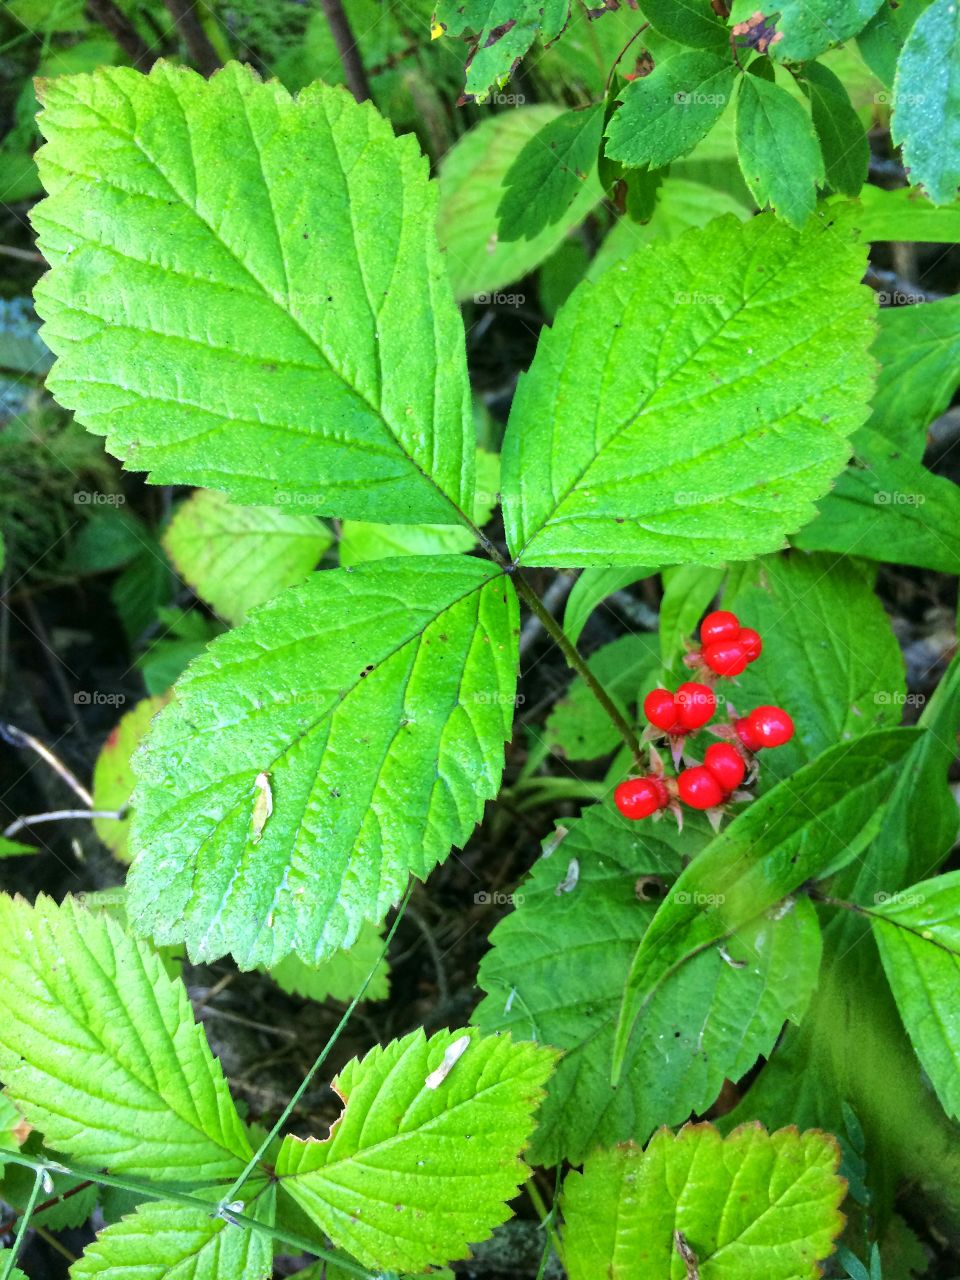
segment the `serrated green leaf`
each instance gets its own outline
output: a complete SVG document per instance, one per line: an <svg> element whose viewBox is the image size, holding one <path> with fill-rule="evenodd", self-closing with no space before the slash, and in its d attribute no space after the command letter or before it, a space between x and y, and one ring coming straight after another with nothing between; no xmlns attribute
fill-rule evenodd
<svg viewBox="0 0 960 1280"><path fill-rule="evenodd" d="M735 68L730 54L704 50L686 50L659 62L651 73L628 84L621 94L622 104L612 116L606 130L605 156L633 167L647 165L654 170L690 152L712 127L728 104L735 77Z"/></svg>
<svg viewBox="0 0 960 1280"><path fill-rule="evenodd" d="M782 39L772 45L770 51L779 61L790 62L807 61L855 35L863 29L879 8L883 0L778 0L776 12L768 19L782 35ZM731 22L748 20L757 10L753 0L734 0L731 16Z"/></svg>
<svg viewBox="0 0 960 1280"><path fill-rule="evenodd" d="M604 108L602 103L585 109L568 111L548 121L524 146L505 175L503 195L498 208L499 240L510 241L521 239L533 240L547 228L565 219L583 186L594 175L603 130Z"/></svg>
<svg viewBox="0 0 960 1280"><path fill-rule="evenodd" d="M767 557L732 570L723 604L764 637L763 655L742 674L727 695L741 716L760 705L776 705L789 710L797 730L790 742L761 756L760 782L766 786L789 778L836 743L849 742L864 734L901 724L907 699L903 656L886 612L859 565L831 557L793 554Z"/></svg>
<svg viewBox="0 0 960 1280"><path fill-rule="evenodd" d="M572 1171L565 1180L563 1194L565 1260L570 1280L595 1280L602 1274L613 1280L771 1280L813 1280L823 1274L818 1264L830 1254L845 1221L839 1210L846 1186L837 1173L840 1151L832 1135L789 1128L768 1135L759 1125L744 1125L723 1139L711 1124L687 1125L675 1136L665 1129L656 1135L645 1152L629 1145L588 1158L582 1172Z"/></svg>
<svg viewBox="0 0 960 1280"><path fill-rule="evenodd" d="M902 447L869 426L856 432L854 460L840 476L832 492L822 500L820 516L790 540L799 548L867 557L878 561L914 565L945 573L960 574L960 545L955 534L960 524L960 487L950 479L935 475L905 455Z"/></svg>
<svg viewBox="0 0 960 1280"><path fill-rule="evenodd" d="M631 1138L644 1141L659 1123L677 1123L713 1105L726 1077L741 1078L761 1054L769 1053L787 1019L800 1020L817 979L820 953L819 926L809 900L800 899L752 922L722 949L710 948L679 970L645 1009L629 1045L622 1084L611 1090L609 1074L619 1003L634 951L681 865L678 853L663 842L665 823L647 832L626 821L608 804L590 807L548 856L540 859L515 896L516 909L497 924L477 979L486 994L473 1017L484 1032L505 1030L564 1050L540 1113L530 1159L546 1165L579 1160L596 1147ZM568 892L562 890L573 858L580 868L576 885Z"/></svg>
<svg viewBox="0 0 960 1280"><path fill-rule="evenodd" d="M104 743L95 763L92 783L93 805L94 809L121 811L128 805L134 788L135 778L130 762L133 752L137 749L153 718L169 700L169 693L160 696L141 700L121 718ZM128 845L130 819L128 815L120 819L94 819L93 824L97 835L104 844L121 862L131 861Z"/></svg>
<svg viewBox="0 0 960 1280"><path fill-rule="evenodd" d="M161 1179L183 1178L195 1183L237 1176L252 1152L219 1067L194 1019L184 986L166 975L158 957L104 916L90 914L68 899L61 908L42 896L33 908L20 899L0 898L0 916L5 944L0 963L0 1069L7 1093L51 1146L94 1166Z"/></svg>
<svg viewBox="0 0 960 1280"><path fill-rule="evenodd" d="M49 1174L52 1186L41 1193L41 1203L36 1206L31 1216L31 1224L56 1231L82 1226L91 1216L96 1208L98 1199L98 1187L79 1177L55 1171ZM5 1203L22 1212L26 1209L35 1185L35 1171L24 1166L8 1164L3 1174L2 1196ZM40 1134L30 1134L22 1149L24 1155L42 1159L44 1155ZM45 1208L40 1206L48 1201L54 1201Z"/></svg>
<svg viewBox="0 0 960 1280"><path fill-rule="evenodd" d="M377 962L384 948L383 938L377 926L367 923L361 927L358 938L349 949L337 952L316 966L308 965L295 954L288 955L267 971L272 979L286 992L320 1002L331 997L348 1003L355 995L364 979ZM364 1000L383 1000L389 996L389 965L385 959L377 968L365 991Z"/></svg>
<svg viewBox="0 0 960 1280"><path fill-rule="evenodd" d="M475 36L467 65L465 100L485 102L488 97L488 90L507 81L516 64L527 52L534 40L540 37L547 44L561 34L570 15L570 0L437 0L433 20L435 36Z"/></svg>
<svg viewBox="0 0 960 1280"><path fill-rule="evenodd" d="M867 357L874 303L859 281L864 259L842 212L797 233L770 215L742 224L728 216L666 245L651 245L593 282L580 284L541 339L531 369L521 378L513 403L502 455L505 528L512 553L524 563L568 566L687 562L713 564L773 549L813 515L812 501L822 494L849 454L845 436L864 421L871 384ZM649 333L663 331L663 343L650 344Z"/></svg>
<svg viewBox="0 0 960 1280"><path fill-rule="evenodd" d="M870 155L869 141L844 85L831 70L819 62L811 61L803 68L803 87L809 98L813 123L820 142L827 184L836 192L852 196L858 195L867 179Z"/></svg>
<svg viewBox="0 0 960 1280"><path fill-rule="evenodd" d="M40 245L52 268L36 290L44 339L59 357L47 386L130 467L148 471L155 483L188 483L222 489L242 503L295 503L301 512L383 520L458 523L473 499L473 446L462 328L434 238L435 196L413 137L397 138L369 104L357 105L346 91L317 83L294 100L277 82L264 83L235 63L210 80L160 60L147 77L127 68L110 68L45 84L40 163L49 198L33 211Z"/></svg>
<svg viewBox="0 0 960 1280"><path fill-rule="evenodd" d="M478 558L410 557L320 573L257 609L245 625L219 638L175 686L175 702L157 718L136 764L139 779L131 844L138 855L129 875L131 920L162 942L185 941L191 956L208 958L231 952L243 967L274 964L291 951L313 964L355 941L363 920L379 921L400 897L411 873L423 878L454 844L462 846L500 783L504 741L511 733L516 675L517 600L503 572ZM255 843L251 813L261 773L271 788L273 811Z"/></svg>
<svg viewBox="0 0 960 1280"><path fill-rule="evenodd" d="M530 240L502 241L498 238L498 209L504 193L507 174L520 152L547 125L561 114L560 108L550 104L517 107L490 117L464 135L444 158L439 175L440 198L438 214L438 232L457 299L472 298L481 304L491 301L498 292L520 280L549 257L573 227L580 224L604 195L595 171L591 173L564 217ZM508 293L501 305L520 305L519 295Z"/></svg>
<svg viewBox="0 0 960 1280"><path fill-rule="evenodd" d="M282 508L238 506L216 490L198 490L180 505L164 535L163 543L178 573L221 617L234 624L242 621L251 609L278 594L280 590L305 580L332 541L332 533L317 518Z"/></svg>
<svg viewBox="0 0 960 1280"><path fill-rule="evenodd" d="M903 161L912 184L922 186L934 204L949 204L955 202L960 181L960 10L954 0L936 0L917 19L907 38L898 62L894 88L894 106L891 128L892 140L902 148Z"/></svg>
<svg viewBox="0 0 960 1280"><path fill-rule="evenodd" d="M783 88L756 75L742 76L736 106L737 152L743 177L761 209L769 205L793 227L802 227L815 211L818 187L826 178L820 143L811 118L802 105Z"/></svg>
<svg viewBox="0 0 960 1280"><path fill-rule="evenodd" d="M960 981L960 872L955 871L914 885L897 893L884 895L870 909L870 920L883 965L905 1026L919 1058L948 1116L960 1120L960 1023L957 1018L956 995Z"/></svg>
<svg viewBox="0 0 960 1280"><path fill-rule="evenodd" d="M556 705L548 718L545 728L545 738L551 750L569 760L591 760L610 753L620 744L619 732L582 678L577 676L564 697ZM659 644L656 635L628 634L602 647L588 659L587 666L618 707L629 716L631 709L635 711L638 699L655 680L660 668Z"/></svg>
<svg viewBox="0 0 960 1280"><path fill-rule="evenodd" d="M269 1236L247 1227L230 1223L205 1210L163 1200L141 1203L134 1212L104 1229L71 1268L71 1280L90 1280L94 1277L107 1277L111 1280L268 1280L272 1273L273 1249ZM252 1211L263 1222L273 1217L270 1210L275 1197L275 1188L262 1188Z"/></svg>
<svg viewBox="0 0 960 1280"><path fill-rule="evenodd" d="M659 33L680 44L701 47L722 44L727 39L727 31L709 0L644 0L643 15Z"/></svg>
<svg viewBox="0 0 960 1280"><path fill-rule="evenodd" d="M510 1201L529 1172L520 1158L533 1129L533 1115L556 1057L550 1050L502 1037L482 1037L475 1031L441 1031L427 1040L422 1029L349 1062L333 1084L346 1106L325 1142L286 1137L275 1166L282 1187L335 1242L366 1265L417 1271L468 1256L468 1246L484 1239L509 1216L505 1201Z"/></svg>
<svg viewBox="0 0 960 1280"><path fill-rule="evenodd" d="M573 644L577 643L591 614L607 597L655 573L655 568L634 566L626 568L587 568L580 573L569 595L565 609L563 623L565 632Z"/></svg>
<svg viewBox="0 0 960 1280"><path fill-rule="evenodd" d="M833 747L752 803L685 870L669 899L663 903L636 953L624 991L614 1057L614 1083L619 1076L630 1035L640 1013L670 973L709 946L737 933L740 928L811 879L823 876L847 864L863 850L876 830L882 807L900 773L904 758L919 735L915 728L885 729Z"/></svg>
<svg viewBox="0 0 960 1280"><path fill-rule="evenodd" d="M960 355L960 306L955 298L919 306L886 308L880 314L880 327L872 353L881 361L871 420L853 436L854 462L840 475L834 490L819 503L821 515L792 539L799 546L923 566L947 572L960 572L960 551L955 534L960 515L960 488L948 479L931 474L922 465L927 426L949 405L957 384Z"/></svg>

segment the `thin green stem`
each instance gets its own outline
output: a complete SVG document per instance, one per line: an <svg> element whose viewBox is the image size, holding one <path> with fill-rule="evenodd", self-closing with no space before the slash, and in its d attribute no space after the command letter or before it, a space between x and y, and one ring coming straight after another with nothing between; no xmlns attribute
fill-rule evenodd
<svg viewBox="0 0 960 1280"><path fill-rule="evenodd" d="M274 1125L265 1137L223 1199L220 1205L227 1205L234 1202L243 1186L287 1121L342 1033L370 983L385 958L392 940L410 900L415 882L412 878L387 935L380 955L366 976L330 1037Z"/></svg>
<svg viewBox="0 0 960 1280"><path fill-rule="evenodd" d="M11 1248L7 1253L0 1276L0 1280L8 1280L14 1267L33 1212L39 1197L40 1191L47 1176L46 1170L42 1167L36 1167L35 1172L35 1179L33 1188L23 1211L17 1233Z"/></svg>
<svg viewBox="0 0 960 1280"><path fill-rule="evenodd" d="M131 1192L149 1200L170 1202L201 1210L212 1216L219 1216L229 1223L266 1235L296 1253L303 1252L334 1264L346 1273L367 1280L373 1280L373 1274L338 1251L325 1249L314 1241L268 1225L241 1213L220 1208L210 1200L168 1185L143 1181L129 1177L120 1177L79 1166L69 1166L55 1161L39 1161L5 1150L4 1161L35 1170L38 1178L37 1192L46 1172L62 1173L101 1185ZM25 1231L25 1224L32 1210L28 1207L24 1212L17 1240ZM0 1279L7 1280L7 1272ZM17 1245L15 1241L14 1258Z"/></svg>
<svg viewBox="0 0 960 1280"><path fill-rule="evenodd" d="M567 637L562 627L546 608L536 593L517 570L512 575L518 593L558 646L568 664L582 678L617 730L638 765L645 764L645 754L637 735L613 700L596 678L574 644Z"/></svg>

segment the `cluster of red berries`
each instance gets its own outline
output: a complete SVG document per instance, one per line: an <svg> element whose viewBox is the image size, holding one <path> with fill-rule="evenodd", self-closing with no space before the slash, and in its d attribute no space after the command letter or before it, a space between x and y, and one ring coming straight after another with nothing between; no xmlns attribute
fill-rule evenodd
<svg viewBox="0 0 960 1280"><path fill-rule="evenodd" d="M729 723L710 728L722 741L708 746L702 763L683 769L675 779L664 775L658 754L652 753L653 771L641 777L628 779L615 789L615 802L622 815L637 820L656 815L670 807L680 819L679 800L693 809L715 812L733 796L755 766L753 758L758 750L785 744L794 735L793 721L786 711L774 706L760 706L744 717L734 716ZM676 765L680 764L685 736L707 726L716 712L716 695L709 683L683 682L674 693L661 687L653 690L644 700L644 714L651 725L644 737L668 736ZM714 611L705 618L700 630L701 649L685 660L701 670L705 679L738 675L762 653L762 640L754 629L742 627L737 616L728 611Z"/></svg>
<svg viewBox="0 0 960 1280"><path fill-rule="evenodd" d="M705 618L700 631L701 647L700 651L689 654L685 660L689 666L704 666L717 675L723 677L734 677L740 674L762 654L762 641L760 636L754 629L742 627L736 615L729 611L719 610L711 613Z"/></svg>

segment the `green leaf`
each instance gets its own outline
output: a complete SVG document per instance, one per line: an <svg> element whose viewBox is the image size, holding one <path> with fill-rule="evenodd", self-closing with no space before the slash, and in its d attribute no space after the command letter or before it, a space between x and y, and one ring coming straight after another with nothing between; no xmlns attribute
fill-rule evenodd
<svg viewBox="0 0 960 1280"><path fill-rule="evenodd" d="M525 564L554 566L719 563L773 549L814 514L812 506L848 457L847 435L864 421L871 384L867 355L874 309L872 298L858 283L865 261L842 212L799 233L769 215L742 224L728 215L667 245L651 245L594 282L580 284L541 338L531 369L519 380L502 453L505 528L511 552ZM664 343L650 344L649 333L663 330Z"/></svg>
<svg viewBox="0 0 960 1280"><path fill-rule="evenodd" d="M744 1125L723 1139L711 1124L687 1125L676 1136L663 1129L644 1152L630 1145L590 1156L581 1172L569 1172L563 1187L564 1253L570 1280L596 1280L601 1274L613 1280L733 1280L813 1280L823 1274L817 1263L828 1257L845 1222L839 1210L846 1188L837 1171L841 1152L830 1134L788 1128L768 1135L759 1125Z"/></svg>
<svg viewBox="0 0 960 1280"><path fill-rule="evenodd" d="M88 1280L102 1276L112 1280L265 1280L272 1275L273 1247L268 1235L224 1220L205 1210L167 1201L142 1202L133 1213L103 1230L71 1269L71 1280ZM271 1187L254 1202L257 1217L265 1218L265 1206L272 1206L276 1191Z"/></svg>
<svg viewBox="0 0 960 1280"><path fill-rule="evenodd" d="M9 1260L9 1250L4 1249L0 1249L0 1269L8 1267L8 1259L10 1263L9 1270L4 1273L1 1269L0 1274L6 1274L6 1280L29 1280L21 1269L12 1264L12 1260Z"/></svg>
<svg viewBox="0 0 960 1280"><path fill-rule="evenodd" d="M9 839L5 837L0 837L0 858L15 857L38 852L36 847L26 845Z"/></svg>
<svg viewBox="0 0 960 1280"><path fill-rule="evenodd" d="M342 522L339 540L339 560L342 567L353 566L370 561L405 555L421 556L451 554L471 550L476 544L475 534L466 528L447 525L390 525L352 520ZM499 500L499 456L478 448L477 453L477 487L472 517L475 525L480 528L488 522Z"/></svg>
<svg viewBox="0 0 960 1280"><path fill-rule="evenodd" d="M198 611L179 612L173 608L159 608L156 613L162 629L160 634L137 660L136 665L142 672L147 691L152 696L158 696L167 692L193 659L201 654L209 643L223 631L223 624L206 618Z"/></svg>
<svg viewBox="0 0 960 1280"><path fill-rule="evenodd" d="M825 180L824 162L819 141L812 120L802 105L783 88L756 75L742 76L736 106L737 152L743 177L761 209L769 205L792 226L802 227L814 212L817 199L817 186Z"/></svg>
<svg viewBox="0 0 960 1280"><path fill-rule="evenodd" d="M563 623L565 632L573 644L577 643L589 618L596 608L609 596L632 585L637 582L656 573L656 568L634 566L625 568L586 568L579 575L569 595L565 609Z"/></svg>
<svg viewBox="0 0 960 1280"><path fill-rule="evenodd" d="M176 579L162 546L151 533L144 538L142 549L118 576L111 588L110 597L130 645L136 644L144 632L157 620L159 611L170 603L176 584Z"/></svg>
<svg viewBox="0 0 960 1280"><path fill-rule="evenodd" d="M418 1270L468 1256L468 1246L485 1238L509 1216L507 1206L529 1173L520 1156L531 1136L534 1112L556 1057L548 1050L501 1037L480 1037L476 1031L441 1031L427 1040L422 1029L349 1062L333 1084L346 1106L325 1142L286 1137L275 1164L282 1186L336 1244L370 1267Z"/></svg>
<svg viewBox="0 0 960 1280"><path fill-rule="evenodd" d="M517 603L510 580L486 561L454 556L431 558L410 557L320 573L259 608L243 626L219 638L188 670L175 687L176 701L158 717L136 762L139 782L131 844L138 855L129 876L131 920L164 942L183 941L196 959L232 952L242 967L274 964L292 950L312 964L353 943L364 920L379 921L401 895L411 873L423 879L454 843L462 847L500 783L504 741L511 733L516 673ZM265 786L270 788L273 811L259 835L253 825L253 806Z"/></svg>
<svg viewBox="0 0 960 1280"><path fill-rule="evenodd" d="M271 977L284 991L319 1002L332 998L344 1002L349 1002L380 957L384 946L380 930L375 926L368 923L362 926L356 942L347 950L337 952L328 959L317 965L308 965L295 954L288 955L267 971ZM365 991L364 1000L383 1000L389 997L389 966L385 959L377 968Z"/></svg>
<svg viewBox="0 0 960 1280"><path fill-rule="evenodd" d="M689 565L664 570L662 574L664 591L661 601L659 634L662 664L667 669L672 668L683 656L685 643L694 633L701 617L720 588L725 577L723 569L704 568L698 565Z"/></svg>
<svg viewBox="0 0 960 1280"><path fill-rule="evenodd" d="M508 173L525 146L562 113L555 105L519 106L497 114L471 129L445 156L439 174L440 197L437 229L456 297L486 303L505 287L517 282L546 260L603 197L603 191L593 170L562 219L546 227L531 240L500 241L498 209L503 198ZM508 292L502 305L522 305L524 297Z"/></svg>
<svg viewBox="0 0 960 1280"><path fill-rule="evenodd" d="M923 455L926 427L949 406L960 379L960 298L955 297L919 306L888 308L880 312L880 325L873 353L880 361L872 424L907 450L910 456L919 461Z"/></svg>
<svg viewBox="0 0 960 1280"><path fill-rule="evenodd" d="M548 121L524 146L505 175L503 195L498 208L499 238L504 241L523 239L532 240L547 228L563 220L586 182L594 175L603 129L604 107L601 103L585 109L568 111Z"/></svg>
<svg viewBox="0 0 960 1280"><path fill-rule="evenodd" d="M869 915L885 972L905 1025L918 1056L948 1116L960 1120L960 1027L956 1012L956 995L960 978L960 872L955 871L919 883L893 894L880 894Z"/></svg>
<svg viewBox="0 0 960 1280"><path fill-rule="evenodd" d="M669 897L659 910L636 953L624 992L614 1058L614 1084L619 1077L631 1032L639 1014L671 972L706 948L728 937L810 879L820 877L846 864L861 852L875 832L880 813L918 731L901 727L867 734L850 743L839 743L752 803L686 869Z"/></svg>
<svg viewBox="0 0 960 1280"><path fill-rule="evenodd" d="M877 895L889 895L926 876L944 860L954 843L960 824L956 801L947 780L955 757L954 743L960 730L960 655L955 656L917 722L924 731L912 748L885 807L880 829L863 860L852 864L833 882L833 893L869 906L877 900Z"/></svg>
<svg viewBox="0 0 960 1280"><path fill-rule="evenodd" d="M569 760L578 761L595 759L614 751L620 743L619 733L582 678L576 677L563 699L556 704L546 723L545 736L551 750ZM619 708L629 714L636 709L638 696L647 691L644 686L652 687L660 668L659 644L655 635L627 634L602 647L588 659L587 666Z"/></svg>
<svg viewBox="0 0 960 1280"><path fill-rule="evenodd" d="M519 60L539 36L547 44L561 34L570 14L570 0L436 0L433 35L465 36L474 35L468 65L464 101L487 101L489 89L507 81Z"/></svg>
<svg viewBox="0 0 960 1280"><path fill-rule="evenodd" d="M5 944L0 962L0 1069L6 1090L29 1122L41 1130L50 1146L93 1166L160 1179L185 1179L193 1183L234 1178L252 1153L220 1069L196 1023L184 985L168 977L155 953L126 934L108 918L86 912L69 899L61 907L41 896L33 908L21 899L1 898L0 917Z"/></svg>
<svg viewBox="0 0 960 1280"><path fill-rule="evenodd" d="M542 1107L530 1157L537 1164L577 1163L593 1148L630 1138L645 1140L660 1123L678 1123L714 1104L726 1077L737 1080L752 1067L758 1055L770 1053L786 1019L799 1020L816 983L820 957L819 926L810 902L802 898L750 923L723 947L705 950L677 972L646 1007L630 1042L623 1079L616 1091L609 1086L609 1072L620 998L635 950L681 864L664 822L646 831L622 818L610 804L591 806L547 856L542 857L515 896L516 909L497 924L477 979L487 995L473 1016L484 1032L508 1031L564 1050ZM566 892L571 862L579 867L576 885Z"/></svg>
<svg viewBox="0 0 960 1280"><path fill-rule="evenodd" d="M193 588L197 595L231 623L241 622L252 608L308 577L333 539L329 530L317 518L282 508L237 506L222 493L212 490L198 490L180 505L164 536L163 543L178 573Z"/></svg>
<svg viewBox="0 0 960 1280"><path fill-rule="evenodd" d="M869 141L848 93L840 79L822 63L811 61L804 65L802 85L811 103L812 120L821 146L827 184L836 192L851 196L857 196L867 179L870 155Z"/></svg>
<svg viewBox="0 0 960 1280"><path fill-rule="evenodd" d="M931 474L922 464L906 458L902 447L869 426L856 432L854 459L822 502L820 516L791 539L796 547L868 557L878 561L914 565L945 573L960 574L960 548L956 535L960 514L960 487L951 480Z"/></svg>
<svg viewBox="0 0 960 1280"><path fill-rule="evenodd" d="M960 488L950 480L933 475L922 466L927 427L950 403L958 380L957 363L960 358L960 305L954 298L920 306L888 308L880 312L880 328L874 350L881 363L871 420L854 435L855 459L820 505L821 516L793 538L795 545L923 566L947 572L960 572L960 554L955 533L960 514Z"/></svg>
<svg viewBox="0 0 960 1280"><path fill-rule="evenodd" d="M434 238L435 194L413 137L397 138L369 104L357 105L343 89L316 84L294 99L275 81L265 84L235 63L207 82L191 71L159 61L147 77L123 67L47 82L40 127L48 140L39 157L49 197L32 214L42 250L52 269L35 291L45 340L59 358L47 386L131 468L149 471L155 483L187 483L222 489L241 503L296 504L300 512L394 521L459 522L473 499L473 445L462 326Z"/></svg>
<svg viewBox="0 0 960 1280"><path fill-rule="evenodd" d="M727 31L709 0L644 0L643 15L659 33L680 44L699 47L723 44L727 37Z"/></svg>
<svg viewBox="0 0 960 1280"><path fill-rule="evenodd" d="M911 29L898 62L894 90L894 108L891 126L892 140L902 148L903 161L912 184L922 186L934 204L949 204L955 202L960 181L960 11L954 0L936 0L919 17Z"/></svg>
<svg viewBox="0 0 960 1280"><path fill-rule="evenodd" d="M768 557L732 570L723 604L764 637L763 655L742 674L728 696L741 716L760 704L788 708L797 728L793 740L774 751L763 752L760 779L766 785L789 778L836 743L849 742L864 734L900 724L907 701L903 657L886 612L859 564L828 557L791 554Z"/></svg>
<svg viewBox="0 0 960 1280"><path fill-rule="evenodd" d="M657 63L650 74L628 84L621 94L622 104L611 118L606 131L605 155L629 166L659 168L688 153L707 133L726 108L735 78L735 67L729 54L705 50L686 50Z"/></svg>
<svg viewBox="0 0 960 1280"><path fill-rule="evenodd" d="M153 718L169 700L169 693L160 696L141 700L121 718L109 735L99 753L94 768L92 788L94 809L122 811L128 805L134 788L135 778L130 762L132 754L139 746ZM94 819L93 824L97 835L104 844L120 861L129 863L131 857L128 847L130 819L128 815L120 819Z"/></svg>
<svg viewBox="0 0 960 1280"><path fill-rule="evenodd" d="M897 62L911 27L921 12L930 4L932 0L915 0L911 5L904 5L898 0L883 0L876 14L857 37L857 48L863 60L884 85L890 88L894 82Z"/></svg>
<svg viewBox="0 0 960 1280"><path fill-rule="evenodd" d="M859 194L862 207L858 220L864 239L872 241L898 241L952 244L960 241L960 204L935 207L917 188L884 189L867 184Z"/></svg>
<svg viewBox="0 0 960 1280"><path fill-rule="evenodd" d="M879 8L883 0L778 0L777 11L771 18L777 30L782 33L782 40L771 46L771 52L779 61L792 62L807 61L855 35L863 29ZM736 0L732 7L731 21L742 21L749 18L757 9L752 0Z"/></svg>

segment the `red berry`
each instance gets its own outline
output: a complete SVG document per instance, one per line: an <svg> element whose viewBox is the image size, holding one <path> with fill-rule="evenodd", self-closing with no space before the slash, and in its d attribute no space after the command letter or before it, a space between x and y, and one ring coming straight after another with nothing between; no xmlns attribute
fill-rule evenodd
<svg viewBox="0 0 960 1280"><path fill-rule="evenodd" d="M629 779L617 785L614 795L615 803L622 815L632 820L647 818L667 806L669 800L669 794L662 780L652 775Z"/></svg>
<svg viewBox="0 0 960 1280"><path fill-rule="evenodd" d="M701 646L704 647L717 642L737 639L741 630L739 619L731 611L717 610L707 615L701 624L700 631Z"/></svg>
<svg viewBox="0 0 960 1280"><path fill-rule="evenodd" d="M743 717L735 720L734 727L740 740L748 751L756 753L764 744L758 737L748 717Z"/></svg>
<svg viewBox="0 0 960 1280"><path fill-rule="evenodd" d="M758 632L751 628L744 628L741 629L738 639L740 644L743 645L746 651L748 663L752 663L760 656L763 647L761 638Z"/></svg>
<svg viewBox="0 0 960 1280"><path fill-rule="evenodd" d="M668 733L680 731L681 725L678 716L678 709L673 694L662 688L656 688L647 695L643 705L644 713L648 721L656 727Z"/></svg>
<svg viewBox="0 0 960 1280"><path fill-rule="evenodd" d="M777 747L789 741L794 735L794 723L787 712L777 706L761 706L750 712L747 718L750 734L764 747Z"/></svg>
<svg viewBox="0 0 960 1280"><path fill-rule="evenodd" d="M725 797L724 791L721 785L706 766L696 766L682 771L677 780L678 789L681 800L692 808L702 810L713 808L722 803Z"/></svg>
<svg viewBox="0 0 960 1280"><path fill-rule="evenodd" d="M738 639L709 644L702 651L703 662L719 676L731 677L741 674L748 664L747 649Z"/></svg>
<svg viewBox="0 0 960 1280"><path fill-rule="evenodd" d="M689 732L699 729L711 719L716 707L716 698L712 689L705 684L694 682L685 682L679 686L674 697L677 717L683 730Z"/></svg>
<svg viewBox="0 0 960 1280"><path fill-rule="evenodd" d="M705 753L704 766L714 777L726 793L734 791L744 779L746 767L743 757L733 744L728 742L719 742L710 745Z"/></svg>

